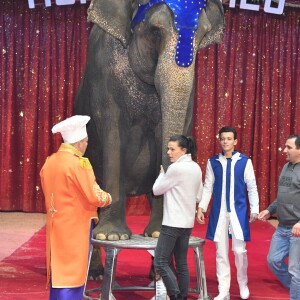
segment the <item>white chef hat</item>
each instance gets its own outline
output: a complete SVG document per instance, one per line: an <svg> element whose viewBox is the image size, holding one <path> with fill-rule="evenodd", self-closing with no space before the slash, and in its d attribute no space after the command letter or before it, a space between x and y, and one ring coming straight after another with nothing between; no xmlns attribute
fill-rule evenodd
<svg viewBox="0 0 300 300"><path fill-rule="evenodd" d="M52 131L52 133L55 133L60 132L65 143L67 143L71 144L80 141L85 138L87 137L86 124L89 122L90 118L89 116L81 115L75 115L69 118L68 118L53 126Z"/></svg>

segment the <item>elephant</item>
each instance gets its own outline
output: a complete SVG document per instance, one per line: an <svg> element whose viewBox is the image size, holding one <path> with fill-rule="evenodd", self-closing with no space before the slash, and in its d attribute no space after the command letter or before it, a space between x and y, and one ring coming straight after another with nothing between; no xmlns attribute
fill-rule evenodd
<svg viewBox="0 0 300 300"><path fill-rule="evenodd" d="M93 23L88 41L87 60L84 72L76 94L74 110L76 114L90 115L91 119L87 128L89 139L86 155L90 160L97 180L104 190L108 191L112 197L111 207L99 209L99 222L93 232L95 239L122 240L130 239L132 233L126 222L125 212L127 196L147 195L151 209L150 221L144 230L144 236L158 237L162 220L162 198L153 198L152 187L162 164L166 170L169 164L168 156L165 150L169 137L174 134L190 134L192 128L195 78L195 60L198 49L221 42L224 24L224 11L220 0L92 0L88 10L88 20Z"/></svg>

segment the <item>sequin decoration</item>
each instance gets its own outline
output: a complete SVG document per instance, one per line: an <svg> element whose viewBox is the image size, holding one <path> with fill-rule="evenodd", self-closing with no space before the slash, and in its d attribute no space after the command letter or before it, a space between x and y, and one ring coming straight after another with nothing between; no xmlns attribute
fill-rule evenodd
<svg viewBox="0 0 300 300"><path fill-rule="evenodd" d="M171 9L174 15L174 24L178 34L178 38L176 47L176 51L175 60L178 66L182 67L186 67L190 66L193 60L193 41L195 33L198 27L198 23L200 12L201 14L202 9L206 7L206 0L199 0L195 1L187 0L150 0L149 3L145 4L144 5L140 4L137 12L132 22L132 29L139 23L144 21L147 13L150 8L157 4L164 3Z"/></svg>

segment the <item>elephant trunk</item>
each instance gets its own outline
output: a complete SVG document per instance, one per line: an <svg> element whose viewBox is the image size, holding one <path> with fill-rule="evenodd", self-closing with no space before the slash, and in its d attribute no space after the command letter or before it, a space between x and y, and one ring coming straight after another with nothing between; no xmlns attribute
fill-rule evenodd
<svg viewBox="0 0 300 300"><path fill-rule="evenodd" d="M195 61L188 67L180 67L175 63L174 56L174 51L176 39L174 39L174 44L166 48L168 49L159 58L163 63L158 62L155 77L155 85L160 97L161 102L162 124L162 151L163 155L162 160L163 166L166 167L169 165L169 161L166 149L170 136L177 134L189 134L191 127L193 111L194 87L194 75Z"/></svg>
<svg viewBox="0 0 300 300"><path fill-rule="evenodd" d="M186 61L178 61L180 57L186 57L181 55L180 51L191 46L189 41L183 39L184 44L179 47L177 43L179 38L177 30L174 25L172 13L166 5L160 5L157 10L150 10L144 22L135 27L135 39L132 39L130 47L129 58L133 69L143 81L152 84L152 76L154 72L154 83L161 101L162 135L162 162L165 167L169 166L169 161L166 149L170 136L177 134L190 134L192 123L194 95L194 85L195 63L196 54L200 43L211 29L211 24L204 10L200 13L198 28L191 40L193 50L191 56L193 59L190 65L186 64ZM147 58L151 57L150 64ZM183 67L184 63L189 66ZM143 62L148 61L147 65Z"/></svg>

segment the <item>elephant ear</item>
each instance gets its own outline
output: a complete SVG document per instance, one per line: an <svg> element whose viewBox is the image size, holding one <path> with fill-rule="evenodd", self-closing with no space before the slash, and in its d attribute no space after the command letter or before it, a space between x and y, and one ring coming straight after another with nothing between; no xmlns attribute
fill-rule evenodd
<svg viewBox="0 0 300 300"><path fill-rule="evenodd" d="M200 43L198 48L203 48L208 46L208 45L221 42L223 36L224 22L224 12L222 4L220 0L208 0L207 2L207 6L205 12L209 21L211 24L211 29L203 38Z"/></svg>
<svg viewBox="0 0 300 300"><path fill-rule="evenodd" d="M92 0L92 1L88 9L88 21L92 22L97 25L104 30L120 41L124 47L128 46L129 39L131 32L131 19L133 12L132 0Z"/></svg>

